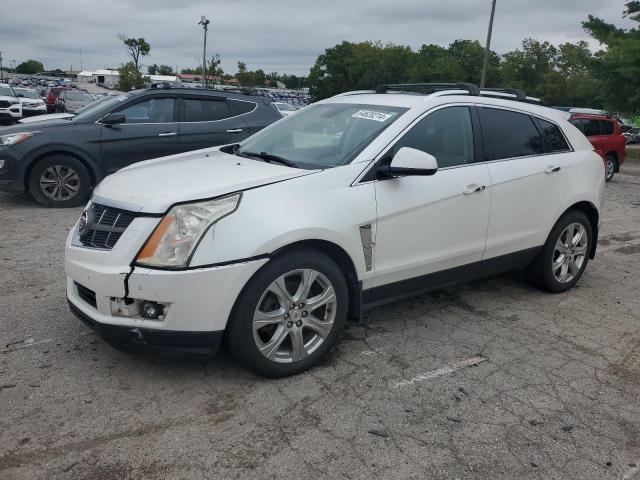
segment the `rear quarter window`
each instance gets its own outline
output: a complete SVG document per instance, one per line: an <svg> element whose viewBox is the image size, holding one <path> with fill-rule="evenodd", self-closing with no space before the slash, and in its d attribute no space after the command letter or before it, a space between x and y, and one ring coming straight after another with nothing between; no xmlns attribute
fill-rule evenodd
<svg viewBox="0 0 640 480"><path fill-rule="evenodd" d="M540 126L548 144L549 151L553 153L557 153L570 151L570 148L566 140L559 127L553 123L538 119Z"/></svg>
<svg viewBox="0 0 640 480"><path fill-rule="evenodd" d="M253 102L247 101L233 100L229 100L229 103L231 111L231 115L234 116L243 114L251 112L256 108L257 104Z"/></svg>

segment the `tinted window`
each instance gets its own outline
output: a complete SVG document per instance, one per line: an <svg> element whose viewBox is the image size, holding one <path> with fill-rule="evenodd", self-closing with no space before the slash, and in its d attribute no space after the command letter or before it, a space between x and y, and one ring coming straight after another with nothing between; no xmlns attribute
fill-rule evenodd
<svg viewBox="0 0 640 480"><path fill-rule="evenodd" d="M173 122L174 116L174 108L175 100L171 98L152 98L132 105L121 111L125 114L125 123L168 123Z"/></svg>
<svg viewBox="0 0 640 480"><path fill-rule="evenodd" d="M184 121L189 122L212 121L224 119L229 117L229 109L226 101L222 100L188 99L184 99Z"/></svg>
<svg viewBox="0 0 640 480"><path fill-rule="evenodd" d="M570 149L560 129L557 125L551 123L543 120L539 120L540 125L545 136L549 144L550 150L552 152L565 152L570 150Z"/></svg>
<svg viewBox="0 0 640 480"><path fill-rule="evenodd" d="M435 156L440 168L472 163L474 158L473 132L469 109L465 107L451 107L438 110L421 120L413 127L394 145L392 153L395 154L401 147L409 147L421 150Z"/></svg>
<svg viewBox="0 0 640 480"><path fill-rule="evenodd" d="M586 136L595 136L601 134L601 122L597 120L585 119L575 119L570 121L574 125Z"/></svg>
<svg viewBox="0 0 640 480"><path fill-rule="evenodd" d="M612 135L614 131L614 125L612 121L601 121L601 134L604 135Z"/></svg>
<svg viewBox="0 0 640 480"><path fill-rule="evenodd" d="M491 160L519 157L539 154L543 153L543 144L541 136L532 119L527 115L511 111L488 108L479 108L483 135L485 158Z"/></svg>
<svg viewBox="0 0 640 480"><path fill-rule="evenodd" d="M247 101L243 101L229 100L232 115L239 115L251 112L256 108L256 103Z"/></svg>

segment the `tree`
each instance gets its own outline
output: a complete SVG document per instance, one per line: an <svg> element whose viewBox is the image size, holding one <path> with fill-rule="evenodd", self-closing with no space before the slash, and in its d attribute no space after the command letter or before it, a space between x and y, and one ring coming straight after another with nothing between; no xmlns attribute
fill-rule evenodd
<svg viewBox="0 0 640 480"><path fill-rule="evenodd" d="M157 64L152 64L147 67L147 73L150 75L157 75L158 69L159 68Z"/></svg>
<svg viewBox="0 0 640 480"><path fill-rule="evenodd" d="M149 55L151 48L144 38L128 38L123 34L119 34L120 41L121 39L128 50L128 52L132 59L132 62L137 70L140 70L141 65L140 61L142 57Z"/></svg>
<svg viewBox="0 0 640 480"><path fill-rule="evenodd" d="M40 73L44 71L44 67L42 63L36 60L31 59L19 64L16 68L16 73L23 74L33 74Z"/></svg>
<svg viewBox="0 0 640 480"><path fill-rule="evenodd" d="M622 29L590 14L587 20L582 25L589 34L608 48L599 52L595 56L592 69L594 75L601 83L605 107L610 110L628 114L640 111L640 91L637 87L637 81L640 76L640 32L639 28ZM640 22L640 1L627 1L625 5L624 16L636 22Z"/></svg>
<svg viewBox="0 0 640 480"><path fill-rule="evenodd" d="M128 91L135 89L143 88L146 84L150 82L150 78L147 76L143 76L140 71L136 66L134 62L128 62L122 65L119 70L119 80L116 86L117 90Z"/></svg>
<svg viewBox="0 0 640 480"><path fill-rule="evenodd" d="M216 53L214 56L213 54L211 58L208 62L207 69L208 75L213 77L217 76L221 78L224 72L220 66L222 61L220 55Z"/></svg>

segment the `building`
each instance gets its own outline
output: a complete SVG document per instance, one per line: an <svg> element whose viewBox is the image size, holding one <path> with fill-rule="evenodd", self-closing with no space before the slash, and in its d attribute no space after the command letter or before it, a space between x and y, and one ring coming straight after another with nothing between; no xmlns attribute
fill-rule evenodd
<svg viewBox="0 0 640 480"><path fill-rule="evenodd" d="M113 86L117 84L119 79L119 71L117 70L99 69L94 71L82 71L77 74L77 83L82 84L93 83ZM179 80L176 76L156 75L142 75L150 77L152 84L158 84L168 82L178 82Z"/></svg>

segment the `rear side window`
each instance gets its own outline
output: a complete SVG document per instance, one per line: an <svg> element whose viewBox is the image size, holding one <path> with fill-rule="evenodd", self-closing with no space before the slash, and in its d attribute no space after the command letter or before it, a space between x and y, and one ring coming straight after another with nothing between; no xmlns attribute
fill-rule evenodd
<svg viewBox="0 0 640 480"><path fill-rule="evenodd" d="M485 160L494 160L542 154L544 150L542 138L532 118L525 114L504 110L481 107L479 111L481 121L485 156Z"/></svg>
<svg viewBox="0 0 640 480"><path fill-rule="evenodd" d="M231 111L231 115L234 116L243 114L251 112L257 107L256 103L247 101L229 100Z"/></svg>
<svg viewBox="0 0 640 480"><path fill-rule="evenodd" d="M612 121L607 121L603 120L602 122L601 120L601 135L612 135L614 132L614 125Z"/></svg>
<svg viewBox="0 0 640 480"><path fill-rule="evenodd" d="M587 119L575 119L570 122L575 126L587 137L601 135L601 121L597 120Z"/></svg>
<svg viewBox="0 0 640 480"><path fill-rule="evenodd" d="M402 147L408 147L421 150L434 156L438 163L439 168L468 164L474 162L474 148L472 123L468 107L449 107L438 110L422 119L405 134L393 147L393 155Z"/></svg>
<svg viewBox="0 0 640 480"><path fill-rule="evenodd" d="M230 117L229 108L227 102L223 100L189 99L184 98L184 122L199 122L221 120Z"/></svg>
<svg viewBox="0 0 640 480"><path fill-rule="evenodd" d="M552 123L539 119L539 122L542 129L544 135L549 145L549 151L554 153L565 152L569 151L570 149L559 127Z"/></svg>

